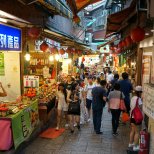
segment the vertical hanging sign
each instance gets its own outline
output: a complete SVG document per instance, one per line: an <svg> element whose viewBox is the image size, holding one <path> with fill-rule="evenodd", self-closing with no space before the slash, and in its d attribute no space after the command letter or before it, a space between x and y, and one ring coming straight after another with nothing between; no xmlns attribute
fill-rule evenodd
<svg viewBox="0 0 154 154"><path fill-rule="evenodd" d="M0 53L0 76L4 76L5 74L4 60L4 53Z"/></svg>
<svg viewBox="0 0 154 154"><path fill-rule="evenodd" d="M21 29L20 29L13 27L5 25L0 24L0 51L21 51Z"/></svg>

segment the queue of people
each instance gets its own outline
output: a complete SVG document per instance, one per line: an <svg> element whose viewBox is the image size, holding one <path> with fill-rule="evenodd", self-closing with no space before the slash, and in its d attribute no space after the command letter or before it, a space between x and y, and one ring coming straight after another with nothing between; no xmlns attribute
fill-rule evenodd
<svg viewBox="0 0 154 154"><path fill-rule="evenodd" d="M133 148L134 152L138 150L139 134L140 127L142 122L137 124L133 115L133 111L137 104L141 110L142 102L141 95L142 91L142 87L138 86L134 89L131 83L126 72L122 73L120 80L119 78L119 74L116 73L114 74L109 70L108 75L100 74L100 76L92 76L91 74L85 73L84 80L78 72L75 77L68 75L67 77L67 81L59 84L58 93L57 91L58 108L57 125L56 130L58 131L60 124L63 110L66 120L66 126L70 128L72 134L75 130L75 126L79 130L81 129L80 125L82 124L89 123L93 119L94 130L96 134L102 134L101 128L103 109L106 106L108 106L108 111L112 116L112 132L113 136L117 136L119 134L118 130L120 118L124 112L128 114L130 118L130 124L131 128L130 133L130 142L128 143L128 147ZM120 105L122 99L126 109L121 111ZM130 99L130 94L135 90L134 96ZM122 123L125 125L125 122Z"/></svg>

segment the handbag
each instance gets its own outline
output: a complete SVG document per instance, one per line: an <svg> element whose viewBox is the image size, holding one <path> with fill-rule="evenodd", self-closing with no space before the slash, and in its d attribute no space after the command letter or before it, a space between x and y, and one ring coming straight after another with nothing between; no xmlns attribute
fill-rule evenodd
<svg viewBox="0 0 154 154"><path fill-rule="evenodd" d="M138 124L142 123L143 117L142 111L141 110L138 105L139 98L137 98L136 103L136 105L132 112L131 116L132 118L132 114L135 121L137 125Z"/></svg>
<svg viewBox="0 0 154 154"><path fill-rule="evenodd" d="M127 110L126 107L124 100L122 97L122 91L120 95L120 100L119 109L122 111L126 111Z"/></svg>
<svg viewBox="0 0 154 154"><path fill-rule="evenodd" d="M68 113L71 114L78 114L80 111L80 106L79 102L70 102L68 108Z"/></svg>

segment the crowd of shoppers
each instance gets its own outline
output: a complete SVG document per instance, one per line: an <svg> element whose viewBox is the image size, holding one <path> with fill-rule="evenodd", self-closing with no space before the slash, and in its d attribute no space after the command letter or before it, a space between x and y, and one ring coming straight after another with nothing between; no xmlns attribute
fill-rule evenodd
<svg viewBox="0 0 154 154"><path fill-rule="evenodd" d="M112 114L112 132L113 136L117 136L119 134L118 129L120 117L123 113L127 113L130 117L131 130L130 133L130 141L128 147L132 147L134 151L138 150L139 131L141 123L135 123L135 120L133 116L133 110L136 105L137 100L140 108L142 104L141 95L142 87L138 85L135 89L135 94L131 99L129 94L133 92L133 87L126 72L122 73L120 78L120 75L116 73L113 74L111 70L107 72L101 73L98 76L90 74L91 73L87 72L82 75L77 72L75 76L69 75L64 83L60 83L57 94L58 108L57 125L56 129L58 132L62 116L62 110L64 114L66 119L66 124L70 129L72 134L77 126L78 131L81 129L80 125L82 124L89 123L93 119L94 130L96 134L102 134L101 127L103 109L107 104L108 108L108 112ZM126 109L127 110L121 110L120 105L123 99Z"/></svg>

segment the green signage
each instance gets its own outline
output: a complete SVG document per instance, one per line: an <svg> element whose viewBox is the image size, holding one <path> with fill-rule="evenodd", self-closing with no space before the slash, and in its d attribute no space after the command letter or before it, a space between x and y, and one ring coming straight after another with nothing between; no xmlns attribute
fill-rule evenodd
<svg viewBox="0 0 154 154"><path fill-rule="evenodd" d="M13 116L12 117L12 127L13 137L14 145L15 149L25 140L28 138L36 127L39 121L38 110L38 105L37 101L34 101L33 103L28 106L28 107L17 113Z"/></svg>
<svg viewBox="0 0 154 154"><path fill-rule="evenodd" d="M4 53L0 53L0 76L4 76L5 75L4 62Z"/></svg>

